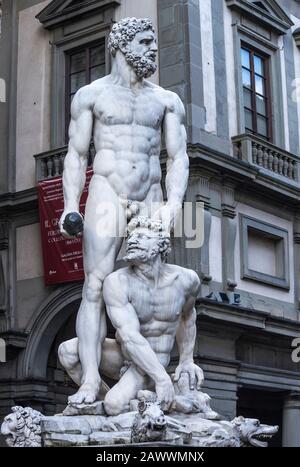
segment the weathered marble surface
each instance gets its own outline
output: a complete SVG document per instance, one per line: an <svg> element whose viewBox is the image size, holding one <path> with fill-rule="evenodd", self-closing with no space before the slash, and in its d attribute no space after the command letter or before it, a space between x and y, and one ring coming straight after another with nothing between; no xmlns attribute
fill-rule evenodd
<svg viewBox="0 0 300 467"><path fill-rule="evenodd" d="M154 391L166 410L186 413L203 412L207 418L216 418L217 414L210 409L210 397L200 392L204 377L202 369L194 362L193 355L197 330L195 303L200 287L199 277L194 271L165 262L170 248L170 237L168 232L164 231L162 222L153 220L144 216L137 216L128 224L128 236L126 240L126 255L124 259L128 263L128 267L120 269L106 277L103 288L104 299L108 315L116 331L116 339L105 339L102 348L102 358L100 368L103 374L118 381L107 393L104 398L104 410L107 415L116 415L128 411L131 401L137 398L139 391ZM75 338L61 344L59 351L60 362L73 379L81 380L82 374L79 352L79 341ZM172 380L167 370L175 341L179 350L179 361ZM71 399L70 405L74 406L79 405ZM88 413L80 411L75 413Z"/></svg>
<svg viewBox="0 0 300 467"><path fill-rule="evenodd" d="M166 442L165 444L206 447L238 447L249 446L266 447L268 439L277 433L279 427L260 424L258 420L238 417L230 422L222 420L208 420L203 418L203 414L180 414L164 415L157 403L152 401L139 405L138 411L134 411L115 416L91 415L66 416L60 415L45 417L29 408L16 407L11 414L7 416L1 428L1 433L5 436L8 445L14 447L36 447L43 446L47 447L113 445L121 444Z"/></svg>
<svg viewBox="0 0 300 467"><path fill-rule="evenodd" d="M167 231L174 223L175 215L181 208L188 181L189 158L187 154L184 107L177 94L152 83L146 79L155 72L157 48L156 37L151 21L146 18L125 18L113 25L108 40L108 47L112 57L111 73L79 89L72 100L68 151L64 160L63 182L64 194L64 211L60 220L60 228L63 235L69 237L80 229L82 222L79 206L81 194L84 187L89 147L92 135L96 152L93 164L93 176L90 182L83 227L84 249L85 281L76 325L77 343L73 342L69 359L65 348L61 349L62 359L66 367L70 367L75 346L79 357L77 368L68 370L69 375L79 387L78 392L69 398L72 403L92 403L98 398L101 381L101 361L105 352L106 320L102 291L105 277L112 272L125 235L128 217L136 213L164 220ZM164 207L161 180L160 154L163 129L168 162L167 167L167 205ZM70 213L75 222L66 222Z"/></svg>
<svg viewBox="0 0 300 467"><path fill-rule="evenodd" d="M210 408L210 396L201 391L204 375L202 369L194 362L193 355L197 331L195 303L200 290L200 281L196 272L165 262L170 246L170 231L183 200L187 185L189 163L187 154L183 104L177 95L145 80L155 70L156 40L151 22L147 19L127 18L113 25L108 42L113 57L111 74L79 90L72 101L69 148L65 159L63 178L65 206L60 222L61 232L67 236L84 229L86 279L76 325L77 337L61 344L58 353L61 364L79 388L78 392L69 398L69 404L61 415L45 417L30 408L15 407L2 424L1 431L10 446L87 446L155 442L199 446L264 446L263 437L275 434L279 428L260 425L259 421L239 417L230 422L220 420L220 416ZM88 151L93 130L96 151L84 222L79 213L79 200L84 186ZM166 183L167 205L163 205L161 183L160 152L162 126L168 155ZM125 234L127 267L112 272ZM179 360L173 377L167 372L175 342L179 351ZM105 308L116 331L115 339L106 338ZM104 375L117 382L109 389L99 375Z"/></svg>
<svg viewBox="0 0 300 467"><path fill-rule="evenodd" d="M66 408L64 410L62 414L62 415L67 416L89 415L105 415L104 405L103 401L97 401L92 404L78 404L74 405L68 404Z"/></svg>
<svg viewBox="0 0 300 467"><path fill-rule="evenodd" d="M9 447L41 447L41 428L40 424L43 417L41 413L29 407L24 408L20 406L12 407L12 412L5 417L1 427L1 433L5 438L6 442Z"/></svg>

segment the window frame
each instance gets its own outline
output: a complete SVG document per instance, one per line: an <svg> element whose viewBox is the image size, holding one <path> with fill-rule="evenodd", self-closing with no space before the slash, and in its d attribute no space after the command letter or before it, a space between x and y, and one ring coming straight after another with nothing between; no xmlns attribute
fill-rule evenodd
<svg viewBox="0 0 300 467"><path fill-rule="evenodd" d="M250 71L251 86L250 90L251 94L251 104L252 108L250 109L246 107L243 95L243 108L252 112L252 124L253 130L247 129L245 123L245 131L258 136L270 142L273 142L272 110L271 96L270 69L270 56L241 40L241 46L240 50L247 50L250 54L250 69L245 68L241 61L241 74L243 69ZM263 62L264 72L264 76L259 75L264 81L265 95L256 92L255 85L255 74L254 56L261 58ZM261 116L267 120L267 135L265 136L257 132L257 126L258 116ZM265 116L257 112L256 96L257 94L262 96L266 102L266 114ZM249 89L244 85L242 80L243 93L244 95L244 89Z"/></svg>
<svg viewBox="0 0 300 467"><path fill-rule="evenodd" d="M272 110L271 114L272 126L272 144L281 148L286 148L286 140L284 122L285 122L282 88L283 90L282 77L282 73L280 51L280 45L278 37L271 32L266 30L266 35L269 34L268 38L263 36L242 24L242 19L236 12L232 12L233 28L234 50L235 76L234 76L236 91L237 115L237 135L245 134L245 121L243 103L243 88L241 68L241 55L240 51L243 44L255 49L269 57L269 71L270 93L270 103Z"/></svg>
<svg viewBox="0 0 300 467"><path fill-rule="evenodd" d="M107 2L97 2L97 10L83 15L81 8L74 10L75 17L71 22L68 17L62 18L60 22L52 26L52 39L50 44L52 48L51 68L51 87L49 90L51 106L50 121L50 149L54 149L64 147L66 143L66 133L65 129L66 125L65 108L66 84L65 74L66 68L66 53L78 47L87 45L102 39L105 39L105 75L109 74L111 67L111 58L107 46L108 38L112 22L116 16L116 8L119 4L119 0L111 1L107 0Z"/></svg>
<svg viewBox="0 0 300 467"><path fill-rule="evenodd" d="M263 283L267 285L283 289L290 290L290 279L289 238L289 234L288 230L282 228L242 214L240 214L240 243L241 279L245 280L250 280ZM281 261L282 269L282 273L274 276L270 274L254 270L249 267L248 254L248 243L249 239L248 234L249 229L262 235L260 236L281 242L280 251L281 249L281 253L276 253L282 257L277 259L278 262Z"/></svg>
<svg viewBox="0 0 300 467"><path fill-rule="evenodd" d="M91 49L97 46L101 47L103 46L106 51L106 44L105 37L100 38L102 39L95 40L65 51L65 142L68 143L68 131L70 120L71 98L70 80L71 74L71 59L72 55L85 50L86 55L86 59L85 72L85 78L89 77L88 78L88 85L91 81L90 80L91 65L90 67L90 53ZM107 61L106 52L104 61L105 71L107 74L107 70L106 61Z"/></svg>

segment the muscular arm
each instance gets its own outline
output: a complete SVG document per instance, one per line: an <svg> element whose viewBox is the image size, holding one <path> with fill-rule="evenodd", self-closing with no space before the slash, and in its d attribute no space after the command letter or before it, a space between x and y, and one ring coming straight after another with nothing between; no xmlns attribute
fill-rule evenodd
<svg viewBox="0 0 300 467"><path fill-rule="evenodd" d="M122 283L114 274L107 277L104 282L103 291L103 295L107 310L109 316L113 325L117 331L118 335L125 350L135 364L154 380L155 383L160 383L169 378L168 374L160 363L156 355L147 341L140 332L140 324L134 308L128 300L127 287L125 275L122 278Z"/></svg>
<svg viewBox="0 0 300 467"><path fill-rule="evenodd" d="M80 199L85 183L87 163L87 154L89 147L91 138L93 121L90 93L89 87L87 86L78 91L74 97L71 107L71 120L69 128L69 140L68 151L64 161L63 181L64 201L64 212L79 211L79 205Z"/></svg>
<svg viewBox="0 0 300 467"><path fill-rule="evenodd" d="M182 373L188 373L189 377L190 389L193 390L196 386L198 390L200 390L204 377L202 369L195 364L193 360L193 354L196 336L196 318L195 301L199 291L200 285L199 279L196 273L192 271L189 271L189 279L188 296L182 312L181 322L178 327L176 337L180 355L178 368L176 368L174 381L178 381Z"/></svg>
<svg viewBox="0 0 300 467"><path fill-rule="evenodd" d="M195 344L196 334L196 318L195 301L199 291L200 283L199 279L196 273L192 272L191 283L189 295L185 304L183 308L182 313L181 320L177 330L176 338L179 350L180 357L179 364L181 364L184 362L193 362L193 353Z"/></svg>
<svg viewBox="0 0 300 467"><path fill-rule="evenodd" d="M171 215L175 214L177 210L181 208L182 203L188 183L189 163L186 146L187 142L186 132L184 124L185 114L184 107L179 97L174 93L169 93L169 104L167 107L164 119L164 130L166 147L168 156L167 165L166 185L168 204L171 209Z"/></svg>

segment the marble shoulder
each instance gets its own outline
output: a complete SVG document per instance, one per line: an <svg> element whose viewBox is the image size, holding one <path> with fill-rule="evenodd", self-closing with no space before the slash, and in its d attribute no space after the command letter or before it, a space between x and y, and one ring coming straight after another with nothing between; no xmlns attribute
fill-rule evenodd
<svg viewBox="0 0 300 467"><path fill-rule="evenodd" d="M115 271L110 274L104 279L103 288L103 297L105 302L107 306L118 306L126 304L128 301L129 288L128 279L128 268L123 268L123 269Z"/></svg>
<svg viewBox="0 0 300 467"><path fill-rule="evenodd" d="M113 289L118 288L119 290L120 286L122 286L126 285L128 281L128 276L130 272L128 267L126 267L115 271L111 273L107 276L106 277L104 281L104 286L108 289Z"/></svg>
<svg viewBox="0 0 300 467"><path fill-rule="evenodd" d="M175 92L167 90L164 90L165 94L166 104L167 109L171 112L178 113L176 114L184 115L185 111L184 106L180 98Z"/></svg>
<svg viewBox="0 0 300 467"><path fill-rule="evenodd" d="M168 272L168 273L174 275L175 273L183 285L186 291L192 293L193 291L197 292L200 286L200 280L198 274L193 270L182 267L177 265L172 264L168 264L166 265Z"/></svg>
<svg viewBox="0 0 300 467"><path fill-rule="evenodd" d="M129 272L130 272L128 267L120 269L119 269L116 271L110 273L103 281L112 284L116 284L117 287L121 280L122 282L127 281Z"/></svg>
<svg viewBox="0 0 300 467"><path fill-rule="evenodd" d="M165 101L166 105L170 110L181 109L183 108L183 104L178 94L172 91L164 89L164 88L156 84L149 81L145 81L147 87L150 88L158 94L159 94L161 98Z"/></svg>
<svg viewBox="0 0 300 467"><path fill-rule="evenodd" d="M96 80L91 83L80 88L76 93L73 100L73 105L76 105L82 108L85 107L92 107L95 103L96 98L98 97L102 90L104 90L108 82L107 76Z"/></svg>
<svg viewBox="0 0 300 467"><path fill-rule="evenodd" d="M198 275L195 271L190 269L184 268L178 266L181 270L180 277L185 289L187 293L197 296L200 288L200 280Z"/></svg>

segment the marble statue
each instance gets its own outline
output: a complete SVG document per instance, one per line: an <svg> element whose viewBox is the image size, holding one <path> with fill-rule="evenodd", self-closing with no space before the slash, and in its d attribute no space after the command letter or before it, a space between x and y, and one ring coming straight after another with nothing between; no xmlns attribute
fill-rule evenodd
<svg viewBox="0 0 300 467"><path fill-rule="evenodd" d="M202 369L192 361L196 335L196 312L194 306L200 285L199 277L194 271L165 263L170 247L169 233L163 231L162 223L140 216L131 221L128 226L128 236L126 240L126 255L123 259L128 262L128 267L120 269L108 275L104 282L103 293L108 315L116 331L116 341L109 339L104 340L100 370L107 376L118 381L107 393L104 400L104 408L107 415L116 415L129 410L130 401L137 398L138 391L151 390L155 392L159 401L163 403L165 411L176 407L177 411L191 412L196 411L210 410L206 398L202 406L196 395L192 399L184 396L190 390L196 392L200 390L204 378ZM74 381L80 381L82 373L78 348L78 338L62 343L59 349L60 362ZM179 351L179 364L175 370L174 381L180 388L180 380L184 373L189 377L188 387L176 397L174 385L166 370L175 341L176 339Z"/></svg>
<svg viewBox="0 0 300 467"><path fill-rule="evenodd" d="M212 409L210 396L201 391L204 378L203 370L194 362L193 355L197 332L195 303L200 289L200 281L197 272L166 262L171 243L170 236L187 187L189 162L187 154L183 104L177 95L146 80L156 69L155 61L157 49L155 34L149 19L126 18L113 25L108 44L112 57L112 70L109 75L80 89L72 101L68 152L65 159L63 176L64 210L60 222L61 233L70 237L83 233L85 281L76 326L77 337L62 343L57 350L60 362L79 389L70 399L62 414L47 417L30 408L14 407L1 426L1 432L9 446L99 446L161 441L167 445L212 446L220 447L267 446L266 440L278 431L278 427L260 424L258 420L238 417L231 421L222 420L220 415ZM84 220L79 211L79 204L85 181L88 151L92 134L96 151ZM168 156L166 180L167 204L163 203L161 184L160 152L162 128ZM126 255L123 259L128 265L114 271L116 259L125 238ZM179 359L173 375L168 372L175 341L178 349ZM106 338L106 311L115 329L115 339ZM101 380L104 375L116 383L110 388Z"/></svg>
<svg viewBox="0 0 300 467"><path fill-rule="evenodd" d="M170 247L170 234L164 230L162 222L138 215L128 223L125 256L128 266L110 274L104 279L103 294L108 314L116 330L116 338L104 340L100 367L101 373L118 381L112 388L108 388L103 400L88 404L69 404L62 414L44 418L40 413L28 408L14 407L12 413L5 418L1 431L9 446L97 446L161 442L167 445L180 445L204 447L236 447L249 446L266 447L268 439L278 432L278 427L261 424L259 420L237 417L231 421L222 420L220 416L210 408L210 397L201 391L204 376L202 370L192 361L196 335L196 313L194 305L199 289L199 278L195 272L178 266L167 264L166 260ZM81 382L82 373L77 337L61 344L59 351L60 361L74 381ZM172 379L167 372L174 341L178 340L179 362Z"/></svg>
<svg viewBox="0 0 300 467"><path fill-rule="evenodd" d="M40 422L43 417L41 413L29 407L24 408L19 406L12 407L12 413L6 416L1 426L1 433L5 438L6 442L9 447L41 447L41 431Z"/></svg>
<svg viewBox="0 0 300 467"><path fill-rule="evenodd" d="M9 447L41 447L86 446L99 446L148 442L162 442L166 445L179 445L203 447L268 447L268 442L278 431L278 426L273 426L262 424L256 419L237 417L231 421L219 420L208 420L197 414L186 416L177 414L171 417L164 414L158 401L145 391L141 391L138 396L138 403L137 410L116 416L65 416L61 415L53 416L44 416L30 408L13 407L13 412L6 417L0 430Z"/></svg>
<svg viewBox="0 0 300 467"><path fill-rule="evenodd" d="M160 403L156 400L149 400L141 400L138 405L138 411L132 425L131 432L131 442L136 443L156 441L161 441L165 438L167 427L167 422L163 411L162 411Z"/></svg>
<svg viewBox="0 0 300 467"><path fill-rule="evenodd" d="M186 133L184 125L184 107L178 95L153 84L146 79L157 69L155 61L157 50L156 38L151 21L147 19L126 18L113 25L108 41L108 46L112 56L112 68L110 74L80 89L72 100L68 151L65 158L63 175L64 211L60 220L61 233L69 237L77 228L70 229L70 219L78 219L80 198L84 186L88 151L92 135L96 152L93 167L94 174L90 182L83 229L85 279L80 307L78 312L76 328L78 339L78 349L82 371L78 392L69 398L71 403L93 403L98 396L101 380L99 373L103 343L106 336L106 324L102 294L103 283L106 276L112 272L122 243L127 221L128 210L122 201L126 199L129 203L137 204L141 215L149 215L154 203L157 208L152 217L164 220L167 230L173 226L176 213L181 207L187 185L189 161L186 151ZM166 180L167 204L163 206L161 183L160 153L162 128L163 129L168 159ZM163 387L158 387L169 399L173 399L170 381ZM111 214L113 210L118 212L117 218Z"/></svg>
<svg viewBox="0 0 300 467"><path fill-rule="evenodd" d="M116 330L116 338L120 344L124 356L130 363L127 369L118 382L107 394L104 401L105 412L112 416L129 409L130 400L135 399L138 392L143 389L155 389L159 401L164 403L165 409L169 409L175 398L174 386L166 370L170 361L170 356L176 338L179 351L179 364L175 372L175 382L179 379L182 372L188 373L190 380L190 387L200 389L203 379L203 371L193 362L193 354L196 336L196 312L194 305L200 286L199 277L195 272L178 266L164 263L171 243L164 232L151 230L151 220L140 218L137 225L127 238L125 259L130 265L106 276L103 291L108 316Z"/></svg>
<svg viewBox="0 0 300 467"><path fill-rule="evenodd" d="M272 426L260 423L258 419L245 418L241 416L234 419L231 423L238 434L239 440L242 447L248 446L259 447L268 447L268 441L278 432L279 428L278 426Z"/></svg>

